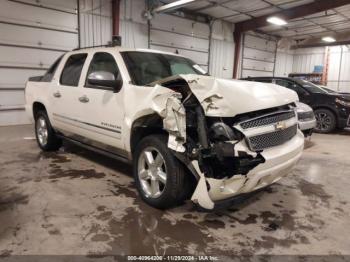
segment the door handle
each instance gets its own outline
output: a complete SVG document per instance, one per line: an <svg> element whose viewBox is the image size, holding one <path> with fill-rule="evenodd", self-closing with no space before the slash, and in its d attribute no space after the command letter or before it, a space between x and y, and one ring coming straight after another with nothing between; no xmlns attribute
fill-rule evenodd
<svg viewBox="0 0 350 262"><path fill-rule="evenodd" d="M79 97L79 101L83 103L85 103L89 102L89 98L85 95L81 97Z"/></svg>
<svg viewBox="0 0 350 262"><path fill-rule="evenodd" d="M54 93L53 92L53 96L57 98L60 98L61 97L61 93L58 91Z"/></svg>

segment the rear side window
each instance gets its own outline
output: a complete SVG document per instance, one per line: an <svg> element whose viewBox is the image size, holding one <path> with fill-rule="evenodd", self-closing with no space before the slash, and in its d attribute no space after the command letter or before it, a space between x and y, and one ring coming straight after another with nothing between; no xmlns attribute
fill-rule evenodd
<svg viewBox="0 0 350 262"><path fill-rule="evenodd" d="M68 58L64 67L60 78L60 84L70 86L78 86L81 73L85 61L87 56L87 54L83 53L85 54L76 54L72 55Z"/></svg>
<svg viewBox="0 0 350 262"><path fill-rule="evenodd" d="M59 57L52 65L48 70L43 77L42 76L41 82L51 82L52 79L60 62L61 62L63 55Z"/></svg>

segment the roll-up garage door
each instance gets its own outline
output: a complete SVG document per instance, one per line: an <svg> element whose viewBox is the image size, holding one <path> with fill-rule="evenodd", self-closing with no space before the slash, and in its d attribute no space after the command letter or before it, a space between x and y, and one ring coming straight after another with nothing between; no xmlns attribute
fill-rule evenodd
<svg viewBox="0 0 350 262"><path fill-rule="evenodd" d="M244 77L267 76L273 76L275 64L277 48L277 41L266 38L260 36L245 34L243 39L242 58L241 76Z"/></svg>
<svg viewBox="0 0 350 262"><path fill-rule="evenodd" d="M158 14L151 20L150 37L150 48L174 53L177 52L181 55L189 58L206 70L207 70L208 66L209 36L209 27L207 24L194 21L174 16L175 15Z"/></svg>
<svg viewBox="0 0 350 262"><path fill-rule="evenodd" d="M62 0L58 1L48 0L41 0L40 3L35 0L0 0L0 107L0 125L22 124L30 122L24 111L24 91L25 83L30 76L43 75L45 71L57 58L65 52L73 49L78 46L77 14L76 10L78 2L70 0Z"/></svg>

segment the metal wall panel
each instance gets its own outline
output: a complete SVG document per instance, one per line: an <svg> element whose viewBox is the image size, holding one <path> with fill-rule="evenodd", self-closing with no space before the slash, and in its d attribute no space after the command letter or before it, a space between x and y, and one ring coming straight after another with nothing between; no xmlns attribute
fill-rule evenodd
<svg viewBox="0 0 350 262"><path fill-rule="evenodd" d="M316 65L323 65L324 63L324 59L325 49L323 48L308 48L304 49L297 49L294 55L293 62L293 73L309 73L313 72L315 64Z"/></svg>
<svg viewBox="0 0 350 262"><path fill-rule="evenodd" d="M54 0L14 0L25 4L26 3L30 5L41 6L54 9L63 11L67 12L76 13L77 9L77 6L76 1L72 0L58 0L60 1ZM9 0L11 1L13 0Z"/></svg>
<svg viewBox="0 0 350 262"><path fill-rule="evenodd" d="M1 93L0 100L0 104L3 106L15 106L13 105L19 106L23 106L25 102L24 98L24 94L23 90L3 90Z"/></svg>
<svg viewBox="0 0 350 262"><path fill-rule="evenodd" d="M173 53L177 50L180 54L190 58L200 64L207 70L209 41L209 25L200 23L170 15L160 15L156 14L150 22L152 27L150 40L155 41L149 46L153 49L161 50ZM122 46L132 48L148 48L148 32L147 19L142 15L142 11L146 9L145 5L145 1L135 0L121 0L121 16L120 33L122 37ZM234 49L233 36L232 34L233 30L232 24L218 20L214 23L212 36L210 63L210 74L219 77L232 78ZM199 52L194 51L195 47L199 47Z"/></svg>
<svg viewBox="0 0 350 262"><path fill-rule="evenodd" d="M80 10L79 9L80 32L80 46L83 47L105 45L112 40L112 11L111 0L79 0L79 4Z"/></svg>
<svg viewBox="0 0 350 262"><path fill-rule="evenodd" d="M327 86L335 90L346 92L350 92L350 49L346 46L339 46L330 48L330 59L329 68L328 79Z"/></svg>
<svg viewBox="0 0 350 262"><path fill-rule="evenodd" d="M245 34L243 38L242 56L241 63L241 77L267 76L273 76L275 67L275 63L277 52L277 41L260 35L255 35Z"/></svg>
<svg viewBox="0 0 350 262"><path fill-rule="evenodd" d="M33 76L42 75L45 71L44 69L32 70L28 69L8 68L0 68L0 89L3 88L3 89L8 88L24 88L24 84L28 79L29 77Z"/></svg>
<svg viewBox="0 0 350 262"><path fill-rule="evenodd" d="M71 33L56 31L44 30L40 28L32 28L24 27L19 25L3 24L0 23L0 45L9 45L38 48L43 49L52 49L56 50L67 51L76 48L78 45L78 39L76 33Z"/></svg>
<svg viewBox="0 0 350 262"><path fill-rule="evenodd" d="M77 32L77 19L76 14L58 11L37 6L33 6L24 4L23 3L5 0L0 0L0 21L3 22L12 23L30 26L53 29L72 32Z"/></svg>
<svg viewBox="0 0 350 262"><path fill-rule="evenodd" d="M131 0L122 0L120 8L120 34L122 38L122 46L129 48L141 48L148 49L148 32L147 19L142 16L142 11L146 9L145 1Z"/></svg>
<svg viewBox="0 0 350 262"><path fill-rule="evenodd" d="M0 107L0 125L20 124L29 123L29 119L24 112L24 91L25 83L30 76L43 75L45 71L53 62L59 56L64 52L77 47L78 45L77 15L76 14L77 2L66 0L59 1L49 0L41 0L40 3L35 0L0 0Z"/></svg>
<svg viewBox="0 0 350 262"><path fill-rule="evenodd" d="M210 66L210 68L209 73L214 76L216 77L225 78L232 78L233 72L234 50L234 42L214 39L212 39L211 42Z"/></svg>
<svg viewBox="0 0 350 262"><path fill-rule="evenodd" d="M1 46L0 51L0 67L21 67L40 68L47 69L59 56L63 54L63 52L37 49L25 48Z"/></svg>
<svg viewBox="0 0 350 262"><path fill-rule="evenodd" d="M167 49L173 52L178 51L178 53L191 59L200 65L204 68L208 68L209 34L209 25L174 16L165 14L158 14L151 20L150 37L150 47L153 49L163 50Z"/></svg>
<svg viewBox="0 0 350 262"><path fill-rule="evenodd" d="M267 40L266 38L263 38L259 36L254 36L249 34L245 34L245 46L248 47L255 49L260 49L266 51L268 51L274 53L276 49L276 41Z"/></svg>
<svg viewBox="0 0 350 262"><path fill-rule="evenodd" d="M122 45L123 47L132 48L140 48L147 49L148 47L148 28L146 24L137 23L132 21L126 20L122 20L120 24L120 34L122 38Z"/></svg>
<svg viewBox="0 0 350 262"><path fill-rule="evenodd" d="M292 73L293 67L293 54L287 53L289 52L278 51L277 53L275 67L275 76L286 77L288 77L289 73Z"/></svg>
<svg viewBox="0 0 350 262"><path fill-rule="evenodd" d="M350 92L350 49L346 46L338 46L334 47L330 47L329 60L328 75L327 86L332 89L345 92ZM314 66L319 65L323 65L324 63L325 48L307 48L305 49L300 49L296 50L293 61L293 72L298 73L308 73L313 72Z"/></svg>

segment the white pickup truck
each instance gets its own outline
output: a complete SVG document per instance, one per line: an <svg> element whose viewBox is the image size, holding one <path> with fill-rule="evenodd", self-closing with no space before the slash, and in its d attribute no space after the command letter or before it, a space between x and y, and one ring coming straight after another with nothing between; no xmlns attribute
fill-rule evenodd
<svg viewBox="0 0 350 262"><path fill-rule="evenodd" d="M81 49L66 53L56 61L44 76L30 78L26 86L26 109L35 121L35 131L39 147L43 150L57 150L61 145L62 139L66 139L88 148L123 161L132 162L134 176L139 194L146 203L158 208L166 208L177 205L189 198L206 209L214 208L216 202L256 190L274 183L290 172L302 153L304 141L303 135L298 128L295 105L298 98L296 92L271 84L234 80L226 80L208 76L203 69L192 61L179 55L149 50L129 49L118 47L102 47Z"/></svg>

